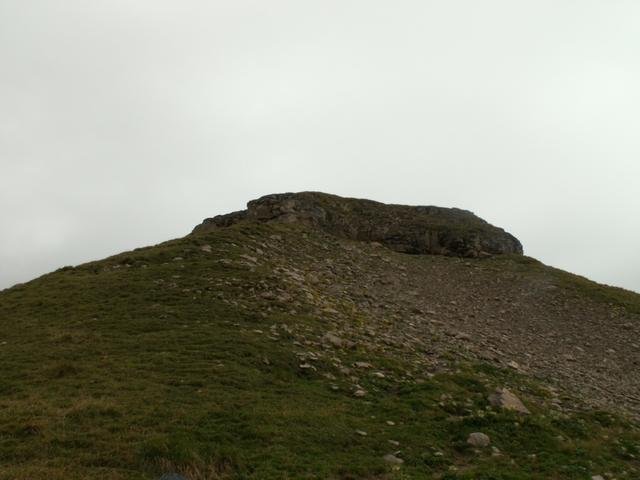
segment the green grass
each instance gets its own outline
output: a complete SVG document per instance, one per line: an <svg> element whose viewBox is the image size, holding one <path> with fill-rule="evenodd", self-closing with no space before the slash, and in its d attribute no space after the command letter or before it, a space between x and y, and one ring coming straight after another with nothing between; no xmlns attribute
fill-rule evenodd
<svg viewBox="0 0 640 480"><path fill-rule="evenodd" d="M370 394L358 399L326 355L314 364L318 371L302 371L295 353L316 348L292 343L301 333L311 340L324 334L324 322L302 305L295 314L254 297L250 290L272 280L272 265L248 266L241 263L247 245L273 234L290 235L293 227L242 225L201 236L193 236L138 250L74 268L66 268L0 294L0 479L151 479L173 470L195 479L519 479L583 479L609 471L618 478L638 478L640 435L635 424L604 412L558 413L545 406L544 389L528 379L483 365L464 365L421 382L397 381L409 367L403 360L361 351L340 352L345 361L366 360L384 369L387 378L363 377L360 383ZM526 417L490 409L486 397L497 385L508 385L525 400L534 414ZM485 431L502 454L493 457L489 448L476 453L465 444L469 432ZM385 464L381 457L398 450L405 463L396 470ZM274 323L281 337L277 342L268 337ZM213 253L203 253L198 247L210 244ZM310 248L301 237L300 248Z"/></svg>

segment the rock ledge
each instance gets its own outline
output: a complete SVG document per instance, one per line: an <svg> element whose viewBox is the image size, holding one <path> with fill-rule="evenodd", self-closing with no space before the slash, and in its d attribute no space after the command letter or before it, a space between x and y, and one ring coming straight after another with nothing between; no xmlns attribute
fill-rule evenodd
<svg viewBox="0 0 640 480"><path fill-rule="evenodd" d="M380 243L395 251L412 254L434 254L465 257L479 257L497 254L523 254L522 245L514 236L486 222L469 211L459 209L430 206L410 206L385 204L369 200L348 198L317 192L300 192L268 195L249 202L246 210L206 219L191 232L201 233L243 222L284 223L298 223L317 228L343 238Z"/></svg>

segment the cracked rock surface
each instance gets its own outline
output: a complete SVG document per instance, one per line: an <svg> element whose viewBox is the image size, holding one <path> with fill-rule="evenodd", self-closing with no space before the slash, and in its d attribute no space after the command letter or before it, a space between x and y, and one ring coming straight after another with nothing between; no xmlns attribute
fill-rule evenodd
<svg viewBox="0 0 640 480"><path fill-rule="evenodd" d="M347 198L316 192L273 194L249 202L247 210L206 219L194 229L194 233L200 233L244 221L284 223L297 223L315 227L342 238L379 242L395 251L413 254L435 254L466 257L478 257L504 253L523 254L522 245L514 236L490 224L468 211L455 208L447 208L432 206L417 206L389 205L369 200Z"/></svg>

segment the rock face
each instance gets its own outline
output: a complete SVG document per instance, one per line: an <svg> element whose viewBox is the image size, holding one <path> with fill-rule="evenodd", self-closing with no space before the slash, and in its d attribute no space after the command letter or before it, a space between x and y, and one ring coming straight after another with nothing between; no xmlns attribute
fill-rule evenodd
<svg viewBox="0 0 640 480"><path fill-rule="evenodd" d="M249 202L246 210L206 219L194 229L192 233L200 233L242 222L298 223L314 227L343 238L381 243L395 251L412 254L434 254L467 257L480 257L495 254L523 254L522 245L516 238L502 229L491 225L468 211L455 208L446 208L431 206L415 206L389 205L367 200L347 198L316 192L273 194Z"/></svg>

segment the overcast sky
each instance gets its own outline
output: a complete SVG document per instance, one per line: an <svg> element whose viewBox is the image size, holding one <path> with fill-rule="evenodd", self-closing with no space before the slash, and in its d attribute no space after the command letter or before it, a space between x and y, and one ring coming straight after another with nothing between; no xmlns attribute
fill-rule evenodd
<svg viewBox="0 0 640 480"><path fill-rule="evenodd" d="M202 218L243 208L246 201L273 192L315 190L394 203L451 206L468 209L519 237L527 253L549 264L604 282L640 291L640 3L636 0L466 0L180 1L146 0L0 0L0 289L66 265L80 263L187 234Z"/></svg>

